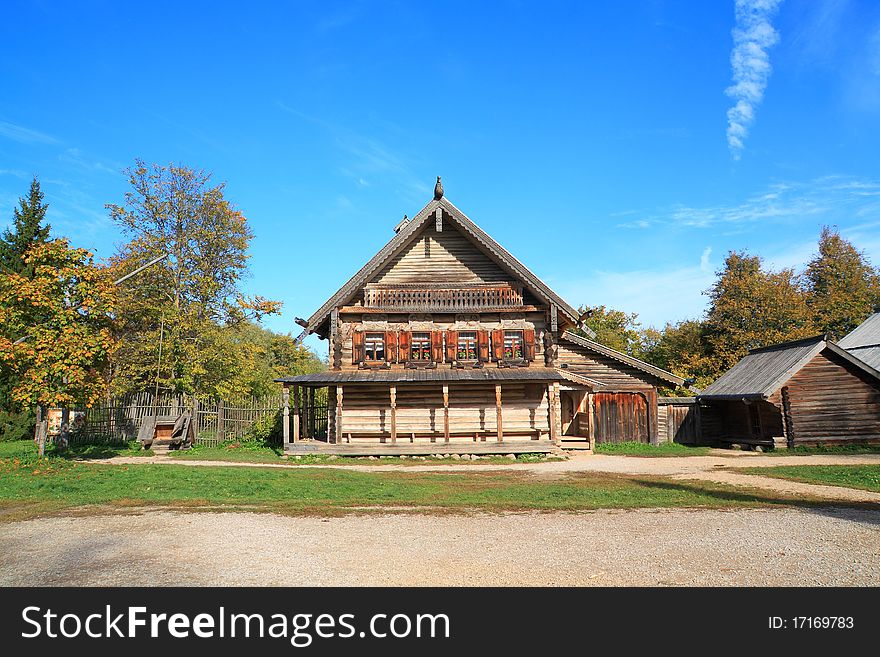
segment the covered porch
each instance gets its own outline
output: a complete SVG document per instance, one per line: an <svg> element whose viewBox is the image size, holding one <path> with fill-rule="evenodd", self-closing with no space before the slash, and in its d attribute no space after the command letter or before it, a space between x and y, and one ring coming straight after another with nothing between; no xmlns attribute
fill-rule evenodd
<svg viewBox="0 0 880 657"><path fill-rule="evenodd" d="M285 452L290 454L390 455L417 454L483 454L549 452L557 449L561 433L559 408L561 375L553 368L468 368L444 370L416 369L392 371L338 371L279 379L283 387L283 425ZM323 409L313 401L325 397L326 405Z"/></svg>

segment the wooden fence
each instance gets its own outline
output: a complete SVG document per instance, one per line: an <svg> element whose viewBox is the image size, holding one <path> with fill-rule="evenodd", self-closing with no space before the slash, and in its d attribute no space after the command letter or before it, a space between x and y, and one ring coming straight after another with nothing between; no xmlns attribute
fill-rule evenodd
<svg viewBox="0 0 880 657"><path fill-rule="evenodd" d="M106 400L87 409L74 409L72 428L69 439L72 444L105 443L123 443L136 439L140 428L146 418L154 416L176 416L184 412L192 412L196 443L207 446L216 446L226 441L243 439L249 437L268 438L280 445L282 438L282 394L258 398L223 399L163 394L156 397L149 391ZM315 395L314 406L303 405L300 410L300 426L304 426L308 418L313 428L313 438L327 440L327 408L326 391L321 390Z"/></svg>

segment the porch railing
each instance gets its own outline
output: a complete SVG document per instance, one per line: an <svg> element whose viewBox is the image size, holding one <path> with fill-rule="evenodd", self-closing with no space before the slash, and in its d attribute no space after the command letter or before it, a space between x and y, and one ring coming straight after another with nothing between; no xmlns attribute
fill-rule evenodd
<svg viewBox="0 0 880 657"><path fill-rule="evenodd" d="M464 312L489 308L514 308L523 306L523 297L522 288L508 285L481 285L457 288L439 287L373 286L365 289L365 308L390 309L415 312Z"/></svg>

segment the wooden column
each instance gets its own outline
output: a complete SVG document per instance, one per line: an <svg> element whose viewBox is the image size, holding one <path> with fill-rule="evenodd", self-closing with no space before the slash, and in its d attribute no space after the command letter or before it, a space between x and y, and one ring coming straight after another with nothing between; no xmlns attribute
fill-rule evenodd
<svg viewBox="0 0 880 657"><path fill-rule="evenodd" d="M556 397L556 384L550 383L548 386L548 402L549 412L550 434L550 438L555 444L559 438L557 428Z"/></svg>
<svg viewBox="0 0 880 657"><path fill-rule="evenodd" d="M336 412L335 416L336 424L336 434L335 438L337 444L341 443L343 423L342 425L343 399L343 386L339 385L336 388Z"/></svg>
<svg viewBox="0 0 880 657"><path fill-rule="evenodd" d="M316 421L315 404L315 387L309 387L308 392L307 428L307 437L311 439L315 439L315 425Z"/></svg>
<svg viewBox="0 0 880 657"><path fill-rule="evenodd" d="M289 418L290 414L289 401L289 386L285 384L282 391L282 413L283 419L282 423L283 441L286 444L290 442L290 433ZM219 415L218 417L218 424L219 422Z"/></svg>
<svg viewBox="0 0 880 657"><path fill-rule="evenodd" d="M497 439L498 442L503 442L503 433L502 410L502 387L500 384L496 384L495 388L496 406L496 417Z"/></svg>
<svg viewBox="0 0 880 657"><path fill-rule="evenodd" d="M396 444L397 437L396 414L396 397L397 395L396 386L392 385L390 388L390 398L391 420L391 442Z"/></svg>
<svg viewBox="0 0 880 657"><path fill-rule="evenodd" d="M197 442L199 431L199 399L194 395L192 400L191 411L191 425L193 433L193 440Z"/></svg>
<svg viewBox="0 0 880 657"><path fill-rule="evenodd" d="M793 418L791 409L790 395L788 385L781 388L781 396L783 408L783 426L787 448L794 448L796 437Z"/></svg>
<svg viewBox="0 0 880 657"><path fill-rule="evenodd" d="M450 439L449 418L449 386L444 384L443 389L444 420L444 442L448 443Z"/></svg>
<svg viewBox="0 0 880 657"><path fill-rule="evenodd" d="M292 437L293 442L299 442L300 438L300 386L293 386L294 408Z"/></svg>

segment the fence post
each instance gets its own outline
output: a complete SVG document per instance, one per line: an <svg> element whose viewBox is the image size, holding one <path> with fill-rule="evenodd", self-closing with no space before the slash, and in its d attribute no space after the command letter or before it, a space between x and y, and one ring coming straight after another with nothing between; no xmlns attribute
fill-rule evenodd
<svg viewBox="0 0 880 657"><path fill-rule="evenodd" d="M193 432L193 438L194 442L198 439L199 427L199 420L198 416L199 410L199 402L198 398L194 395L192 400L191 417L191 425Z"/></svg>
<svg viewBox="0 0 880 657"><path fill-rule="evenodd" d="M218 443L225 441L225 428L224 407L224 403L222 399L218 400L217 413L217 437Z"/></svg>

